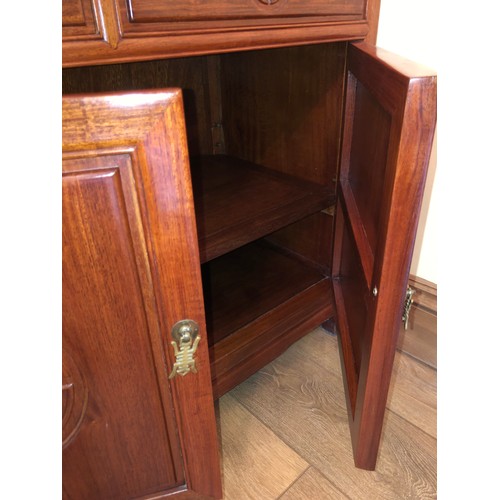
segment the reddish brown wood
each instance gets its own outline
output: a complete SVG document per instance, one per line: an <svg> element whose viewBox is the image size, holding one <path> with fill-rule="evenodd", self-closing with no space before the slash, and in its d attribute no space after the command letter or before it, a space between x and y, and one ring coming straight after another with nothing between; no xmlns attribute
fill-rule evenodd
<svg viewBox="0 0 500 500"><path fill-rule="evenodd" d="M324 279L326 275L278 249L260 240L209 262L203 266L203 275L207 328L210 336L209 345L212 346L237 330L250 323L314 284Z"/></svg>
<svg viewBox="0 0 500 500"><path fill-rule="evenodd" d="M117 11L115 7L115 0L63 0L62 5L62 25L63 47L68 43L79 42L90 45L95 44L99 46L105 45L112 50L116 49L121 36Z"/></svg>
<svg viewBox="0 0 500 500"><path fill-rule="evenodd" d="M369 30L366 20L345 20L345 22L322 22L322 18L302 20L298 17L296 22L288 24L276 24L274 20L267 26L261 21L251 29L238 29L239 21L230 21L237 26L210 28L203 25L191 30L180 30L179 24L175 23L173 32L154 32L147 36L140 32L128 34L113 46L99 41L81 37L73 39L63 40L62 53L63 67L74 67L87 65L160 59L170 57L179 57L242 51L275 47L281 47L363 39Z"/></svg>
<svg viewBox="0 0 500 500"><path fill-rule="evenodd" d="M212 154L225 154L226 152L222 113L222 101L220 75L220 55L213 55L206 58L207 63L208 83L208 90L210 103L211 117L210 127L212 134Z"/></svg>
<svg viewBox="0 0 500 500"><path fill-rule="evenodd" d="M324 274L265 242L255 242L203 265L204 290L207 306L207 327L211 340L211 360L214 394L217 398L243 381L281 353L295 341L326 319L333 316L333 298L329 280Z"/></svg>
<svg viewBox="0 0 500 500"><path fill-rule="evenodd" d="M183 92L184 109L188 140L188 147L190 155L212 154L212 146L211 127L212 123L209 85L211 85L208 72L208 58L204 57L174 59L102 66L95 66L63 69L62 74L62 86L63 94L120 91L128 91L161 88L166 86L181 88Z"/></svg>
<svg viewBox="0 0 500 500"><path fill-rule="evenodd" d="M129 0L129 8L125 10L125 2L118 2L124 12L129 15L132 24L145 23L151 23L155 24L188 21L207 21L211 20L224 21L232 19L238 20L243 26L261 21L291 18L288 22L293 22L293 17L300 16L305 18L321 16L327 20L329 16L337 16L341 19L346 16L359 18L363 15L364 5L364 0L310 0L306 2L299 0L256 0L242 0L235 2L228 0L216 0L209 2L201 0L191 0L187 2L180 2L160 0ZM168 24L164 29L173 29Z"/></svg>
<svg viewBox="0 0 500 500"><path fill-rule="evenodd" d="M67 37L73 35L99 35L99 28L96 13L94 9L93 2L90 0L64 0L62 4L62 35Z"/></svg>
<svg viewBox="0 0 500 500"><path fill-rule="evenodd" d="M256 239L266 235L284 226L329 206L334 202L333 189L301 180L233 157L217 155L192 159L193 181L201 260L205 262Z"/></svg>
<svg viewBox="0 0 500 500"><path fill-rule="evenodd" d="M312 285L238 330L211 348L211 354L214 398L218 398L245 380L285 351L288 347L326 320L334 315L334 309L331 283L329 279L326 278Z"/></svg>
<svg viewBox="0 0 500 500"><path fill-rule="evenodd" d="M169 89L138 94L117 94L78 96L63 99L63 345L64 387L74 393L65 395L66 426L70 421L75 429L63 429L66 441L63 457L63 490L67 498L100 498L161 497L189 492L221 498L220 477L196 233L180 91ZM167 380L174 362L169 333L174 323L187 317L198 322L202 339L196 353L198 373ZM81 420L68 409L72 400L84 402Z"/></svg>
<svg viewBox="0 0 500 500"><path fill-rule="evenodd" d="M229 154L302 179L334 187L335 178L340 154L340 132L342 124L342 105L345 69L345 43L299 47L225 55L221 58L222 74L221 80L226 149Z"/></svg>
<svg viewBox="0 0 500 500"><path fill-rule="evenodd" d="M343 367L348 387L347 400L352 416L350 420L355 462L358 467L371 469L375 467L393 361L421 200L436 118L436 77L428 71L379 49L362 43L350 45L347 70L351 73L346 110L353 110L346 117L341 174L342 199L350 192L351 203L342 203L342 210L338 210L337 228L335 248L341 255L336 255L334 263L336 300L343 354ZM375 191L359 186L368 175L375 180ZM368 251L373 253L373 272L365 272ZM375 178L370 169L376 169ZM375 215L369 207L376 208ZM364 232L364 239L358 236Z"/></svg>
<svg viewBox="0 0 500 500"><path fill-rule="evenodd" d="M190 154L229 152L235 159L223 160L224 174L219 176L220 160L208 161L212 168L195 180L202 260L208 260L281 228L280 232L267 238L302 263L280 269L274 260L258 252L238 263L227 254L206 266L219 269L210 275L223 281L219 289L209 282L204 285L216 342L210 347L214 395L218 397L264 365L311 328L335 316L341 335L343 362L356 466L374 468L396 334L412 246L435 104L435 79L364 45L349 49L349 72L346 68L346 40L375 39L380 1L280 0L270 3L256 0L175 3L162 0L82 0L82 8L72 0L63 0L66 23L63 45L63 65L67 67L210 54L217 56L70 70L65 75L65 92L80 92L177 86L184 88ZM145 176L136 196L144 232L142 284L149 268L156 307L160 332L167 332L174 312L195 310L194 316L202 318L198 270L192 271L186 281L194 292L182 291L169 300L170 290L180 291L187 266L199 267L191 196L185 173L181 177ZM214 448L211 416L206 416L208 376L204 375L203 387L191 387L189 398L176 381L170 386L174 417L168 420L166 434L175 449L175 422L179 424L183 463L173 450L166 469L172 493L189 497L198 486L189 476L201 477L199 491L220 491L203 466L212 459L192 458L191 445L206 433L203 421L208 418L210 449ZM79 414L85 406L86 385L70 361L64 363L65 385L65 439L72 439L72 429L81 426ZM261 286L260 296L249 304L240 281L252 273L244 266L261 259L269 271L254 274L254 288ZM332 217L319 213L340 183L333 255L325 264L325 255L332 248ZM158 339L152 347L155 371L167 357L165 373L172 364L172 355ZM169 229L191 223L185 241L171 240ZM319 197L302 197L310 181L327 187ZM199 420L184 424L179 415L189 407ZM244 160L262 166L249 168L257 175L242 175ZM314 273L333 270L334 284ZM343 126L342 156L345 161L337 183ZM98 121L89 116L89 130L100 127ZM278 180L280 173L295 178L291 183ZM116 154L114 141L109 142L106 154ZM179 215L174 207L188 207L189 214ZM152 146L156 152L165 146L160 138ZM165 252L164 248L180 243L179 251ZM132 158L143 161L143 148ZM200 362L208 372L208 360L202 356ZM183 469L189 486L181 485ZM279 50L249 50L289 46ZM379 294L375 297L370 293L376 284ZM332 302L332 287L334 291L338 313ZM310 262L316 272L302 266ZM267 178L265 169L275 172Z"/></svg>
<svg viewBox="0 0 500 500"><path fill-rule="evenodd" d="M321 271L326 275L331 275L331 262L333 239L333 216L322 211L314 214L284 228L268 236L266 240L279 247L302 261L307 263Z"/></svg>
<svg viewBox="0 0 500 500"><path fill-rule="evenodd" d="M368 23L369 29L368 34L364 37L364 41L372 45L376 45L379 20L380 4L382 0L368 0L365 5L366 9L366 18Z"/></svg>

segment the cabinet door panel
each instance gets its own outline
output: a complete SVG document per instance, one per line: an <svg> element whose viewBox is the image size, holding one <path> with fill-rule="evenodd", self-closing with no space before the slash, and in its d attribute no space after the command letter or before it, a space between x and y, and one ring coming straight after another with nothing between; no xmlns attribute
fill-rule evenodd
<svg viewBox="0 0 500 500"><path fill-rule="evenodd" d="M349 45L345 118L339 188L339 204L336 219L333 272L338 328L341 337L342 359L355 462L358 467L374 470L377 455L402 310L436 117L436 78L427 70L363 43Z"/></svg>
<svg viewBox="0 0 500 500"><path fill-rule="evenodd" d="M159 498L170 494L220 496L220 477L196 235L180 93L176 91L159 91L137 94L114 94L63 98L63 489L65 498ZM177 321L188 318L200 324L200 341L195 356L198 372L168 380L175 360L170 344L170 330Z"/></svg>

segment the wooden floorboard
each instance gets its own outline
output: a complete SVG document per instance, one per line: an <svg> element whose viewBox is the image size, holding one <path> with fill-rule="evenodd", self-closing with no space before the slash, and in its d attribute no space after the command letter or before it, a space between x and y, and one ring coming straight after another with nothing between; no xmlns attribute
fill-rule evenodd
<svg viewBox="0 0 500 500"><path fill-rule="evenodd" d="M374 473L354 468L340 365L337 338L319 328L296 343L281 356L222 398L220 405L220 422L226 499L266 498L303 499L313 498L392 499L413 498L417 499L436 498L436 371L405 354L397 353L377 467ZM270 487L275 481L280 484L274 488ZM273 457L282 457L275 462Z"/></svg>
<svg viewBox="0 0 500 500"><path fill-rule="evenodd" d="M219 401L219 425L222 461L224 474L223 479L224 498L228 500L252 499L259 500L272 500L277 498L308 468L309 464L281 440L260 421L256 418L230 395L226 394Z"/></svg>
<svg viewBox="0 0 500 500"><path fill-rule="evenodd" d="M348 500L349 498L340 491L317 470L313 467L310 467L301 475L279 499L280 500L326 499L337 500Z"/></svg>

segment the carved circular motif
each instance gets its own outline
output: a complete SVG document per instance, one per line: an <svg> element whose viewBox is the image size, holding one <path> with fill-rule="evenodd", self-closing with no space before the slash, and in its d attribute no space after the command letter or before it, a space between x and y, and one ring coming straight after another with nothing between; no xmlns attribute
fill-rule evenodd
<svg viewBox="0 0 500 500"><path fill-rule="evenodd" d="M67 352L63 350L62 377L62 442L63 448L67 446L79 431L87 407L88 397L88 390L83 376L72 358Z"/></svg>

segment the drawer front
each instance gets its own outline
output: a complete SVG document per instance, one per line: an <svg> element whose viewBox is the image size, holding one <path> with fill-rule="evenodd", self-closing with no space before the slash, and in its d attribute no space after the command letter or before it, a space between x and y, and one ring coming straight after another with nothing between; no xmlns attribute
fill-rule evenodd
<svg viewBox="0 0 500 500"><path fill-rule="evenodd" d="M346 16L362 16L364 11L365 0L313 0L309 1L301 0L215 0L211 1L197 0L187 0L183 2L179 2L172 0L128 0L130 17L135 22L182 21L215 20L276 18L291 16L329 16L333 15Z"/></svg>
<svg viewBox="0 0 500 500"><path fill-rule="evenodd" d="M98 34L98 26L92 0L63 0L62 5L62 29L63 37L66 37L82 35L93 35Z"/></svg>
<svg viewBox="0 0 500 500"><path fill-rule="evenodd" d="M377 11L371 5L379 0L189 0L180 3L169 0L63 0L64 20L78 18L80 25L63 27L63 66L67 67L188 56L244 50L269 48L310 43L364 39L369 31L370 20ZM94 16L91 10L95 4Z"/></svg>

